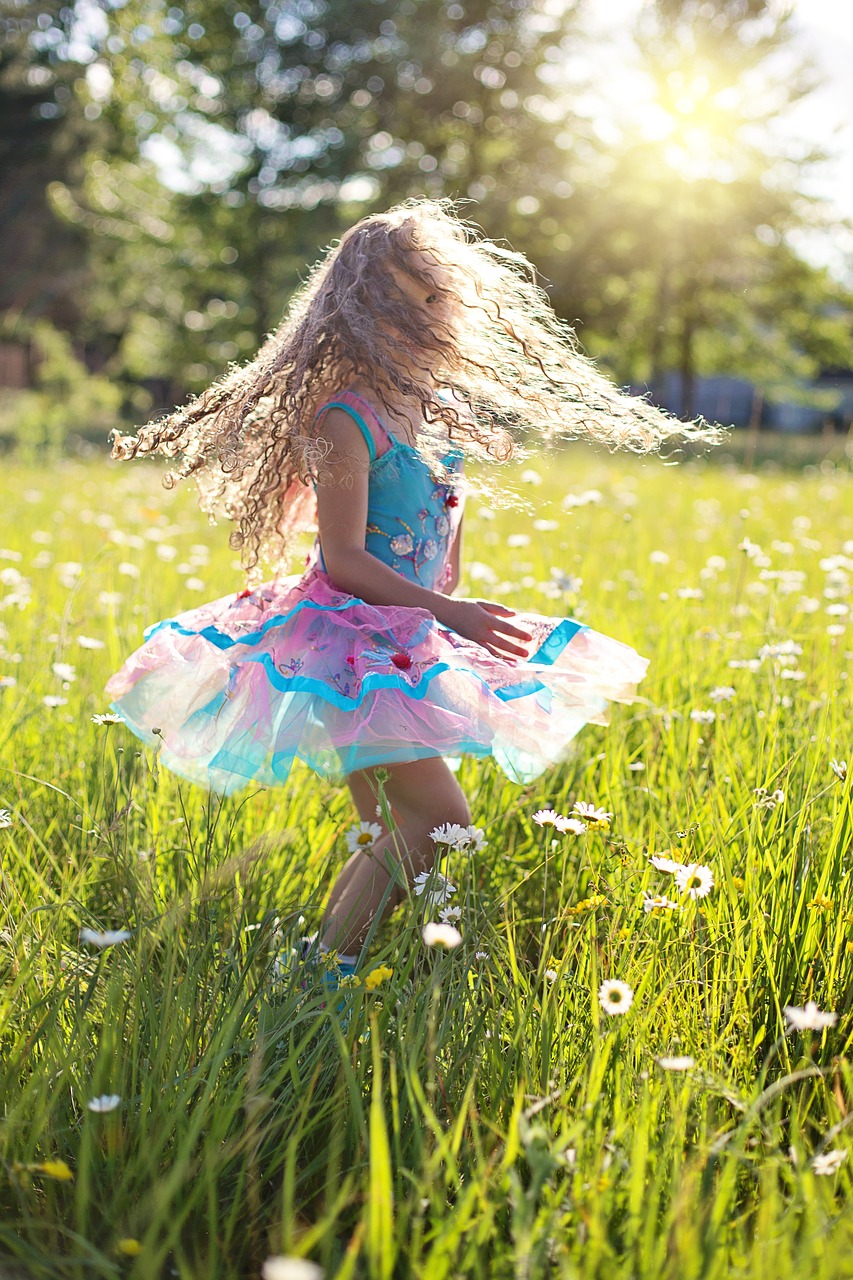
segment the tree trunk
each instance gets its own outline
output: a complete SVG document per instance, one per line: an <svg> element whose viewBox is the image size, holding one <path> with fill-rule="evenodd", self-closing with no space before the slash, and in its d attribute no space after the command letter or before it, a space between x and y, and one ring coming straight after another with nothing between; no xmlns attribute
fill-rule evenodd
<svg viewBox="0 0 853 1280"><path fill-rule="evenodd" d="M681 395L681 417L685 420L693 419L695 412L696 379L694 357L695 318L689 310L683 315L680 339L680 359L679 364Z"/></svg>
<svg viewBox="0 0 853 1280"><path fill-rule="evenodd" d="M665 348L671 299L670 279L671 273L671 264L666 258L662 264L655 296L650 351L650 387L655 400L661 403L665 390Z"/></svg>

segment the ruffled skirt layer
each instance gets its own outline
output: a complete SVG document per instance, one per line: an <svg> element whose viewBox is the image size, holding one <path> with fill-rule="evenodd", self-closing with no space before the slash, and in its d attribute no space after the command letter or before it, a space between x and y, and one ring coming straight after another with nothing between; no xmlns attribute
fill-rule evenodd
<svg viewBox="0 0 853 1280"><path fill-rule="evenodd" d="M427 610L372 605L336 589L326 574L315 569L303 577L283 579L252 592L228 596L149 627L144 642L107 684L113 708L141 740L159 748L163 766L220 794L230 794L251 784L282 785L297 758L323 776L338 777L359 769L435 756L491 755L513 781L528 782L565 757L568 745L585 723L608 724L608 702L631 702L649 663L631 648L572 619L520 612L514 620L534 635L529 658L513 665L443 626Z"/></svg>

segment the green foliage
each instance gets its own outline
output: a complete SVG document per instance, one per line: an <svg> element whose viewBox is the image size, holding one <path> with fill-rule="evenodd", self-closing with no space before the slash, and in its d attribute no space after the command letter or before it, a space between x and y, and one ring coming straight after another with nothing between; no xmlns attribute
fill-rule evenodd
<svg viewBox="0 0 853 1280"><path fill-rule="evenodd" d="M76 82L80 65L67 56L74 17L73 7L51 0L32 6L9 0L0 0L0 222L4 247L3 270L0 274L0 313L9 318L52 315L70 329L79 315L76 293L81 283L85 242L78 230L53 214L45 191L49 182L58 180L71 183L79 182L82 156L98 139L97 125L86 117Z"/></svg>
<svg viewBox="0 0 853 1280"><path fill-rule="evenodd" d="M32 253L16 263L14 298L4 304L16 315L52 314L51 274L67 268L54 251L61 241L77 248L74 306L53 319L102 352L136 416L147 416L208 385L230 361L248 358L281 317L294 290L327 245L362 214L412 194L449 195L468 202L467 212L491 235L527 253L545 279L558 314L580 325L581 340L625 382L647 381L660 395L667 374L679 373L685 416L691 414L697 377L718 372L748 378L767 396L790 398L822 368L847 364L853 306L849 290L803 256L804 233L829 237L834 224L827 204L804 194L824 155L793 135L792 111L815 87L814 74L801 64L792 22L769 0L709 5L693 0L644 4L633 36L635 100L594 101L598 86L584 78L585 55L601 58L584 6L499 0L301 1L296 4L200 0L168 8L152 0L130 0L85 25L87 46L69 38L74 8L47 12L39 31L17 14L4 35L13 52L10 102L64 93L48 161L24 169L39 201L38 271ZM50 227L64 232L47 246Z"/></svg>
<svg viewBox="0 0 853 1280"><path fill-rule="evenodd" d="M678 468L576 450L542 461L543 483L528 482L543 526L524 544L517 511L469 511L470 588L519 607L575 615L652 657L641 699L581 733L566 764L523 789L483 762L465 761L460 776L490 844L480 855L450 854L463 946L435 955L420 942L421 899L408 901L378 930L361 970L385 963L394 973L372 993L356 985L335 996L291 966L290 943L316 926L352 817L347 793L297 769L288 787L217 802L167 775L120 725L96 726L90 716L106 710L103 684L151 621L240 587L224 528L211 532L186 491L162 491L157 468L63 465L53 472L12 467L3 519L3 761L0 890L0 1252L32 1277L256 1277L268 1254L311 1256L332 1280L393 1276L614 1280L846 1277L851 1242L849 1155L836 1174L818 1177L810 1161L822 1151L849 1152L853 779L832 772L830 759L850 758L849 617L853 523L849 461L792 474L689 462ZM649 853L671 853L713 869L713 891L675 911L643 911L643 893L674 893L672 878L649 865ZM577 799L612 811L611 826L568 837L531 821L541 806L567 813ZM840 1014L836 1029L787 1033L782 1009L811 1000ZM621 1019L602 1012L595 995L604 977L629 982L635 1002ZM100 951L80 941L79 928L133 930L130 940ZM670 1072L657 1059L690 1054L696 1067ZM104 1093L122 1100L105 1114L86 1105ZM566 573L581 576L580 596L563 593ZM783 646L748 670L764 644ZM785 798L763 808L757 787ZM691 719L691 710L716 711L711 724ZM568 487L585 502L562 505Z"/></svg>
<svg viewBox="0 0 853 1280"><path fill-rule="evenodd" d="M37 321L30 328L30 337L35 365L35 389L5 392L0 403L0 434L13 440L23 461L31 461L40 456L55 459L62 453L72 435L82 435L102 442L117 423L122 403L122 391L113 381L91 373L74 353L69 337L46 321Z"/></svg>

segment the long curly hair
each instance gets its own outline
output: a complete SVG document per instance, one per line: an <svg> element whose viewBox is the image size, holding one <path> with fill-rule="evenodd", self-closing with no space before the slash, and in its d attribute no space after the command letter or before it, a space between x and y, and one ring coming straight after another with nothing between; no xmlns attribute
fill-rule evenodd
<svg viewBox="0 0 853 1280"><path fill-rule="evenodd" d="M358 221L328 250L293 297L284 318L248 364L232 367L221 379L181 408L140 428L135 436L115 437L111 456L121 459L156 453L180 460L164 478L167 488L190 476L198 482L201 509L235 521L230 544L241 551L245 569L256 579L261 561L282 565L294 536L315 519L314 484L324 482L323 461L330 448L313 426L317 407L354 382L367 384L392 421L404 403L424 425L417 442L432 466L440 468L439 429L467 453L500 461L525 450L525 439L536 445L580 438L638 452L657 451L664 443L718 442L723 432L701 420L685 424L652 404L618 389L580 350L574 330L556 316L529 260L491 241L458 215L452 200L412 199Z"/></svg>

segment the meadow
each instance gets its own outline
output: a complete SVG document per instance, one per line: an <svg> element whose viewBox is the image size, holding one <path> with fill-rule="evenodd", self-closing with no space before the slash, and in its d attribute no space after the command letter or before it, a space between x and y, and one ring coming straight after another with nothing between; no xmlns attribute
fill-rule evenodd
<svg viewBox="0 0 853 1280"><path fill-rule="evenodd" d="M510 782L488 762L463 761L460 771L485 848L450 850L432 887L458 909L459 946L426 947L421 930L439 906L415 895L373 932L361 961L361 980L332 999L319 983L302 988L289 948L316 925L354 817L346 789L297 770L288 787L217 800L167 774L120 724L104 723L104 684L150 623L243 586L224 525L210 526L189 489L166 492L153 465L70 461L41 469L6 460L6 499L0 522L0 697L2 704L0 927L0 1276L37 1278L425 1280L676 1280L853 1276L851 1192L853 901L851 886L853 482L846 457L799 469L696 459L679 465L573 449L513 473L534 512L470 505L463 590L547 613L572 614L652 658L638 703L614 708L610 727L587 726L564 764L525 788ZM533 820L544 808L568 817L579 803L599 812L583 825Z"/></svg>

